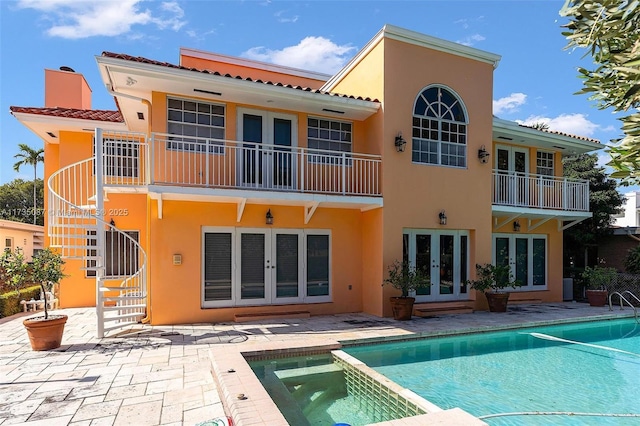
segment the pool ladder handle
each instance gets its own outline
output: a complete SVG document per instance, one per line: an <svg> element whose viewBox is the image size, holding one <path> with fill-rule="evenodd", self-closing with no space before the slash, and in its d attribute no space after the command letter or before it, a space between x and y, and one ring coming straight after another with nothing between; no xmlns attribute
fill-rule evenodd
<svg viewBox="0 0 640 426"><path fill-rule="evenodd" d="M630 290L626 290L621 293L619 292L614 292L609 295L609 308L612 312L612 295L618 295L620 299L620 309L623 310L623 301L627 303L631 307L633 308L636 321L638 323L638 315L637 308L624 297L625 293L633 297L640 305L640 299L634 294Z"/></svg>

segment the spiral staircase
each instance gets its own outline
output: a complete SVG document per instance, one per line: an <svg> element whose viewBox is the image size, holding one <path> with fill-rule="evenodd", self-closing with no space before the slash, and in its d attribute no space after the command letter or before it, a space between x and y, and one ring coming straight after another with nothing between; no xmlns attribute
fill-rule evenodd
<svg viewBox="0 0 640 426"><path fill-rule="evenodd" d="M142 321L147 312L147 256L140 244L129 233L121 231L111 222L106 222L104 204L106 191L112 186L116 187L126 185L144 185L144 178L137 169L133 174L132 166L139 168L145 163L141 157L147 139L142 134L108 134L96 129L94 156L59 169L48 179L48 224L49 246L58 248L64 259L79 261L84 265L80 268L89 277L95 276L96 294L97 334L100 338ZM135 145L136 149L126 150L120 148ZM132 179L133 175L142 177ZM132 154L136 156L133 162Z"/></svg>

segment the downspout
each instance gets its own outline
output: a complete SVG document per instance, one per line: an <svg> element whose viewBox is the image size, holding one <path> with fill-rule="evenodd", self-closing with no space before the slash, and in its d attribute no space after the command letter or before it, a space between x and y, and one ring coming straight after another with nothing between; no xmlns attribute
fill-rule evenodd
<svg viewBox="0 0 640 426"><path fill-rule="evenodd" d="M113 85L110 74L108 72L109 83L105 85L107 92L115 97L120 96L139 101L147 106L148 112L148 117L147 136L151 136L152 124L152 103L147 99L123 93L117 92L113 89ZM144 324L147 324L151 322L151 298L150 273L150 256L147 256L147 293L148 307L146 311L146 316L140 321ZM147 205L146 226L146 247L150 248L150 197L147 195L146 201ZM147 168L149 165L147 161ZM149 151L150 147L147 148Z"/></svg>

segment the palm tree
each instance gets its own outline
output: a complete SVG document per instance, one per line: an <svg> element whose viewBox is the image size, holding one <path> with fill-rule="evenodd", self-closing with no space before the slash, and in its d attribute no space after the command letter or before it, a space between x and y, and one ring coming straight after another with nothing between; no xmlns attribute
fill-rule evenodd
<svg viewBox="0 0 640 426"><path fill-rule="evenodd" d="M36 208L36 196L37 164L42 162L44 162L44 150L42 149L36 150L22 143L18 145L20 152L13 157L19 159L14 165L14 171L19 172L21 166L26 165L32 165L34 168L33 197L33 223L36 224L37 213Z"/></svg>

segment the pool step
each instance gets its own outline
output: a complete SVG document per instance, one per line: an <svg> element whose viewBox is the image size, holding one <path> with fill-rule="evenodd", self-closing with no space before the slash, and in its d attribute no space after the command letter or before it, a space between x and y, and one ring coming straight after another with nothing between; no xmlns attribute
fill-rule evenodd
<svg viewBox="0 0 640 426"><path fill-rule="evenodd" d="M297 368L277 371L273 372L278 378L282 380L294 377L299 377L326 373L330 373L338 371L342 371L342 368L338 365L334 363L329 364L319 365L314 366Z"/></svg>
<svg viewBox="0 0 640 426"><path fill-rule="evenodd" d="M262 320L269 319L291 319L310 318L310 311L282 311L280 312L263 312L241 313L234 315L234 321L238 323L245 322Z"/></svg>
<svg viewBox="0 0 640 426"><path fill-rule="evenodd" d="M473 313L472 302L461 303L458 302L454 303L423 303L414 305L414 310L413 315L421 317L428 317L449 314L464 314Z"/></svg>

